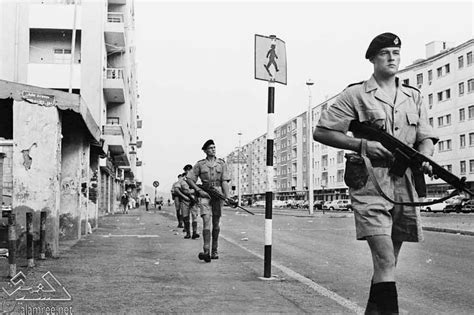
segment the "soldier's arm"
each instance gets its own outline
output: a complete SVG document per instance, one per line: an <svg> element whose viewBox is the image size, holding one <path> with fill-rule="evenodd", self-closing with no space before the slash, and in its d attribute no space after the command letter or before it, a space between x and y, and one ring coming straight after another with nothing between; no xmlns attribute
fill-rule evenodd
<svg viewBox="0 0 474 315"><path fill-rule="evenodd" d="M229 182L226 180L225 179L222 183L222 186L223 194L225 198L229 198Z"/></svg>
<svg viewBox="0 0 474 315"><path fill-rule="evenodd" d="M181 197L183 199L187 201L189 200L189 197L188 197L183 193L179 187L176 187L175 189L175 193Z"/></svg>

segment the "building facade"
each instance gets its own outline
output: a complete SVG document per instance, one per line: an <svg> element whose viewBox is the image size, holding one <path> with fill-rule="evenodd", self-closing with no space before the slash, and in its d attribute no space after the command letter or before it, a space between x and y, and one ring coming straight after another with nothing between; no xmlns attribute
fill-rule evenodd
<svg viewBox="0 0 474 315"><path fill-rule="evenodd" d="M459 177L465 177L472 190L474 179L474 73L472 54L474 38L464 43L455 47L450 47L451 43L441 42L431 42L426 45L426 58L418 60L411 65L399 71L398 76L403 83L408 84L419 89L428 108L429 120L440 139L432 159ZM308 199L308 167L306 112L275 128L274 154L274 187L275 197L280 200L293 199ZM345 162L345 151L327 146L310 139L313 152L313 174L314 200L348 199L348 189L344 182ZM250 143L243 146L248 162L240 167L250 176L243 175L241 184L253 189L244 190L246 198L262 199L267 188L265 181L265 167L266 163L265 134ZM426 177L428 196L434 197L446 195L449 186L439 179L433 179ZM311 108L311 118L313 130L324 110L334 104L338 95L336 95ZM261 142L261 147L255 144ZM233 177L232 184L236 183Z"/></svg>
<svg viewBox="0 0 474 315"><path fill-rule="evenodd" d="M95 228L99 215L116 211L120 206L120 196L125 190L135 197L141 190L141 180L137 171L137 153L142 144L138 139L137 130L142 125L137 113L138 91L134 36L134 0L44 0L40 1L8 1L0 3L0 37L3 43L0 52L0 79L17 84L13 89L28 90L27 86L39 88L36 97L53 95L55 99L68 99L73 105L61 105L68 110L58 109L58 135L60 140L57 144L59 163L58 188L59 193L57 208L58 232L60 239L75 239L87 232L88 223ZM4 143L3 180L3 191L9 193L12 206L16 209L19 193L16 183L22 185L15 173L15 146L18 140L7 132L0 143ZM41 115L49 116L43 108L38 119L31 120L30 124L20 123L14 115L1 116L18 123L13 129L27 131L38 127ZM8 101L3 101L2 113L10 113ZM13 156L8 149L8 143L13 143ZM74 111L73 107L79 109L79 119ZM89 126L97 126L97 130Z"/></svg>

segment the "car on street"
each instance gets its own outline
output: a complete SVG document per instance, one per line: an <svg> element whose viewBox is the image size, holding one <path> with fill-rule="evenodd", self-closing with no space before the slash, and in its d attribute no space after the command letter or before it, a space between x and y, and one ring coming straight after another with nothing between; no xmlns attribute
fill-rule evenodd
<svg viewBox="0 0 474 315"><path fill-rule="evenodd" d="M444 212L448 213L451 212L458 212L458 213L462 211L465 204L469 199L468 199L463 196L456 196L446 200L446 202L447 204L444 210Z"/></svg>
<svg viewBox="0 0 474 315"><path fill-rule="evenodd" d="M265 207L265 201L263 200L258 200L260 201L256 201L251 205L254 207Z"/></svg>
<svg viewBox="0 0 474 315"><path fill-rule="evenodd" d="M472 199L467 201L463 204L463 205L461 209L462 212L474 212L474 200Z"/></svg>
<svg viewBox="0 0 474 315"><path fill-rule="evenodd" d="M339 199L337 200L333 200L329 202L326 202L323 206L324 209L333 210L339 210L352 211L351 201L348 199Z"/></svg>
<svg viewBox="0 0 474 315"><path fill-rule="evenodd" d="M313 209L317 209L320 210L323 208L324 201L322 200L315 200L313 204Z"/></svg>
<svg viewBox="0 0 474 315"><path fill-rule="evenodd" d="M445 208L449 204L445 201L442 202L430 205L422 206L420 206L420 211L433 212L445 212ZM439 199L439 197L426 197L428 198L424 198L423 202L428 202L433 201L437 199Z"/></svg>

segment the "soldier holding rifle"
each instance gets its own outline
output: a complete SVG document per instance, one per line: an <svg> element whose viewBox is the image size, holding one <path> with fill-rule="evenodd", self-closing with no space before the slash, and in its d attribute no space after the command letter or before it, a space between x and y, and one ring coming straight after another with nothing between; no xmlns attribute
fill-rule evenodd
<svg viewBox="0 0 474 315"><path fill-rule="evenodd" d="M347 154L345 181L348 186L354 212L357 240L367 240L371 253L374 267L366 314L398 314L398 301L395 277L395 270L399 253L403 242L418 242L422 240L419 209L414 206L395 205L381 196L368 176L361 155L367 156L371 160L375 176L379 185L389 197L398 202L418 202L418 195L414 185L412 169L408 168L402 177L390 176L389 171L393 158L392 153L380 143L363 139L354 131L354 137L346 135L352 120L372 123L427 156L432 156L437 139L428 121L426 108L422 102L420 91L410 86L402 84L396 76L399 67L401 40L396 34L384 33L375 37L370 44L365 56L373 65L374 72L369 80L349 85L339 96L335 104L322 114L313 136L315 140L327 145L357 152L357 154ZM431 164L424 162L420 170L432 176Z"/></svg>
<svg viewBox="0 0 474 315"><path fill-rule="evenodd" d="M209 262L213 259L218 259L218 240L220 229L220 218L224 201L218 198L213 198L206 192L196 184L199 177L204 186L211 186L221 193L227 199L229 195L229 186L230 176L225 161L216 157L216 147L213 140L209 140L204 143L202 150L206 153L206 158L198 161L188 175L187 182L199 195L199 203L201 211L201 216L203 220L203 252L198 254L199 259ZM212 220L212 249L211 246L211 218Z"/></svg>

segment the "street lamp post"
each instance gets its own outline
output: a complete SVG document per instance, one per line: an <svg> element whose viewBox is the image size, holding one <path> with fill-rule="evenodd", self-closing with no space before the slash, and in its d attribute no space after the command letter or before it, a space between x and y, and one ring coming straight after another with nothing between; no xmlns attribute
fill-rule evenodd
<svg viewBox="0 0 474 315"><path fill-rule="evenodd" d="M239 142L237 158L238 163L237 170L237 186L238 200L237 200L239 207L241 204L241 200L240 181L240 170L241 156L240 158L241 150L241 138L242 134L240 131L238 134L239 138Z"/></svg>
<svg viewBox="0 0 474 315"><path fill-rule="evenodd" d="M313 214L313 206L314 200L313 191L314 193L313 186L313 171L312 136L312 110L311 106L312 100L311 88L315 83L309 78L306 83L308 87L309 96L307 116L307 136L308 158L308 200L309 214Z"/></svg>

